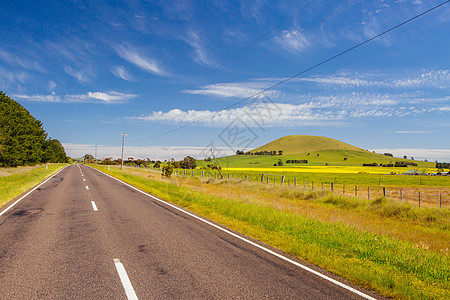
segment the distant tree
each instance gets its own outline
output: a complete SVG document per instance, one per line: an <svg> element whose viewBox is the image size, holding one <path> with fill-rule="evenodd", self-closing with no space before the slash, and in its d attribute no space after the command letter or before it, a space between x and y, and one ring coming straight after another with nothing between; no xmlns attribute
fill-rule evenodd
<svg viewBox="0 0 450 300"><path fill-rule="evenodd" d="M85 154L84 158L85 162L90 163L94 161L94 157L90 154Z"/></svg>
<svg viewBox="0 0 450 300"><path fill-rule="evenodd" d="M183 159L180 164L181 168L186 169L195 169L197 165L196 161L193 157L189 156L188 156Z"/></svg>
<svg viewBox="0 0 450 300"><path fill-rule="evenodd" d="M404 154L403 159L407 159L407 156L405 155Z"/></svg>
<svg viewBox="0 0 450 300"><path fill-rule="evenodd" d="M160 168L161 166L161 161L158 160L158 162L157 160L153 166L153 168Z"/></svg>
<svg viewBox="0 0 450 300"><path fill-rule="evenodd" d="M320 154L317 154L317 156L318 158Z"/></svg>
<svg viewBox="0 0 450 300"><path fill-rule="evenodd" d="M278 166L284 166L284 164L282 160L280 158L276 164Z"/></svg>
<svg viewBox="0 0 450 300"><path fill-rule="evenodd" d="M283 155L283 150L278 150L278 155Z"/></svg>
<svg viewBox="0 0 450 300"><path fill-rule="evenodd" d="M346 158L345 156L343 160L345 161L348 160L347 156Z"/></svg>

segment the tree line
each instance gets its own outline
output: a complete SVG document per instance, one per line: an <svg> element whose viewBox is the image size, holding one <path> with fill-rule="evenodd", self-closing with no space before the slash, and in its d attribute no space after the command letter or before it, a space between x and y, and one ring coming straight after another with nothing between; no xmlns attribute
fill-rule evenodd
<svg viewBox="0 0 450 300"><path fill-rule="evenodd" d="M4 92L0 91L0 167L14 167L26 165L35 165L41 163L65 163L69 161L62 144L56 139L49 138L47 133L43 128L42 122L36 119L21 105L16 101L7 96Z"/></svg>

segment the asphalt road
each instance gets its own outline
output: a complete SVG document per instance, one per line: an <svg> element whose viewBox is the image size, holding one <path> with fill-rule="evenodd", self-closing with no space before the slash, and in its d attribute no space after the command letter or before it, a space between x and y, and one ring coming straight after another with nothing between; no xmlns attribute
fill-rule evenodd
<svg viewBox="0 0 450 300"><path fill-rule="evenodd" d="M362 299L360 295L271 254L183 212L149 197L89 167L72 165L66 168L29 195L0 217L0 299L128 299L138 298L143 299ZM352 287L375 298L381 298L358 287ZM319 268L308 266L323 273Z"/></svg>

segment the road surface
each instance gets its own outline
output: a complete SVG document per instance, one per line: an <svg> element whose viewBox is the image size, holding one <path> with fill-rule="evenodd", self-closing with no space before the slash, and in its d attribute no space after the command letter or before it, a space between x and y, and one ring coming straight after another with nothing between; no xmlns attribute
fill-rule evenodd
<svg viewBox="0 0 450 300"><path fill-rule="evenodd" d="M375 298L381 298L360 288L351 286L364 294L360 295L348 289L346 282L344 287L301 268L205 222L150 197L98 171L86 166L71 165L67 167L0 216L0 299L214 299L361 299L365 294ZM309 266L313 269L325 273L318 268ZM326 276L343 281L331 275Z"/></svg>

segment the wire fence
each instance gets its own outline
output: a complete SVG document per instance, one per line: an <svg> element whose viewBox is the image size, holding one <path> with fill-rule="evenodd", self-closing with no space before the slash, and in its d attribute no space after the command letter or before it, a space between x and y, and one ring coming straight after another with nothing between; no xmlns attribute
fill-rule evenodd
<svg viewBox="0 0 450 300"><path fill-rule="evenodd" d="M224 179L245 181L269 185L276 185L291 188L298 188L311 191L323 190L346 196L350 196L363 199L374 200L383 196L390 199L405 203L409 203L421 207L429 207L450 208L450 188L426 186L422 187L408 186L403 187L393 186L369 185L345 184L337 184L333 182L329 182L306 180L299 180L295 177L288 177L284 175L276 174L249 174L233 172L219 172L215 170L175 169L174 169L172 175L193 177L209 179L220 179L220 173ZM160 173L161 169L147 168Z"/></svg>

